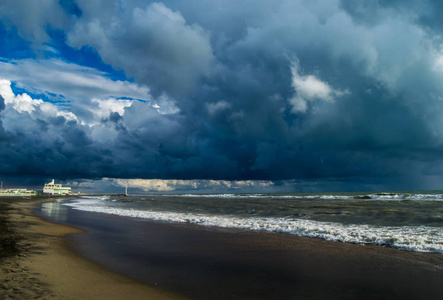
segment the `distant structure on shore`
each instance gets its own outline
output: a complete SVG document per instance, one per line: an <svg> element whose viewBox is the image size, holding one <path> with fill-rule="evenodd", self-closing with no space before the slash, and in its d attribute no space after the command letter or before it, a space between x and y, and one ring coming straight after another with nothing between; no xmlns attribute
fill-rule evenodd
<svg viewBox="0 0 443 300"><path fill-rule="evenodd" d="M64 187L60 184L55 184L55 180L53 179L51 182L44 185L43 193L45 194L58 195L70 195L71 193L71 187Z"/></svg>
<svg viewBox="0 0 443 300"><path fill-rule="evenodd" d="M15 188L3 189L3 181L1 181L0 188L0 197L3 196L13 196L20 197L33 196L38 195L38 191L28 190L24 188Z"/></svg>
<svg viewBox="0 0 443 300"><path fill-rule="evenodd" d="M20 197L31 196L35 196L39 194L37 193L39 192L30 190L19 188L21 189L0 189L0 196L15 196Z"/></svg>

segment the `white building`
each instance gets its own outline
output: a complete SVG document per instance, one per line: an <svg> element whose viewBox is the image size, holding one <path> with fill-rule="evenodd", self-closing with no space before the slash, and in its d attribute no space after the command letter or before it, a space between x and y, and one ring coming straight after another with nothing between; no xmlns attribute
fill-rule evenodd
<svg viewBox="0 0 443 300"><path fill-rule="evenodd" d="M43 193L51 194L52 195L56 194L57 195L67 195L71 194L71 187L62 187L62 185L60 184L55 184L55 180L53 178L52 182L45 184L43 191Z"/></svg>
<svg viewBox="0 0 443 300"><path fill-rule="evenodd" d="M0 196L34 196L38 194L36 191L33 191L25 189L0 189Z"/></svg>

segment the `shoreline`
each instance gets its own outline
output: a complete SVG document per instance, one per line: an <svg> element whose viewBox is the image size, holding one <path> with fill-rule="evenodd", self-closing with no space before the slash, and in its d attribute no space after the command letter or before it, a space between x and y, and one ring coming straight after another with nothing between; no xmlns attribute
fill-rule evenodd
<svg viewBox="0 0 443 300"><path fill-rule="evenodd" d="M66 235L84 232L76 228L47 221L33 213L31 209L40 203L55 199L50 197L38 197L30 199L26 199L15 197L1 197L0 202L2 206L2 230L8 233L6 244L15 249L8 251L2 242L0 262L0 299L9 299L184 299L184 298L166 291L140 283L123 275L111 271L85 258L68 246Z"/></svg>
<svg viewBox="0 0 443 300"><path fill-rule="evenodd" d="M155 285L166 290L195 299L273 299L440 299L443 295L441 280L443 276L443 255L434 253L411 252L375 245L353 244L279 233L202 226L195 224L159 222L78 210L61 206L54 208L54 217L63 219L62 223L86 230L85 234L68 236L69 244L86 257L116 272L134 278L151 286Z"/></svg>
<svg viewBox="0 0 443 300"><path fill-rule="evenodd" d="M18 252L1 262L0 277L0 299L184 299L184 295L192 299L267 299L271 298L286 299L430 299L443 297L443 287L440 282L443 277L443 254L402 251L396 249L373 245L350 244L284 234L213 228L189 224L169 224L146 221L135 222L129 218L77 211L71 211L74 221L66 222L73 226L50 222L31 211L38 203L49 202L55 198L41 197L30 200L13 198L6 201L11 210L3 212L9 219L17 238Z"/></svg>

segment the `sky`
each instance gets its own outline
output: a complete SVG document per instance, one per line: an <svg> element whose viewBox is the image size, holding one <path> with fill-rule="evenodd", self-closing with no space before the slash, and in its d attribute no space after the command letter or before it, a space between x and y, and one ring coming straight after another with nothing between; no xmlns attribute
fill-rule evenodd
<svg viewBox="0 0 443 300"><path fill-rule="evenodd" d="M103 192L120 190L127 184L139 192L199 191L204 192L294 192L443 189L443 5L441 1L323 0L189 0L185 1L91 0L0 1L0 180L13 185L38 186L53 178L78 190Z"/></svg>

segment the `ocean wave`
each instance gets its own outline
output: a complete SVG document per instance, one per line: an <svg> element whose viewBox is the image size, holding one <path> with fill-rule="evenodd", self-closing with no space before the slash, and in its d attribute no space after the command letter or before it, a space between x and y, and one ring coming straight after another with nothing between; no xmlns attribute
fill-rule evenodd
<svg viewBox="0 0 443 300"><path fill-rule="evenodd" d="M425 200L434 201L442 201L443 199L443 194L406 194L408 193L403 194L401 193L397 194L393 193L393 194L388 193L384 194L385 193L381 193L379 194L370 194L369 197L373 200L416 200L427 201Z"/></svg>
<svg viewBox="0 0 443 300"><path fill-rule="evenodd" d="M167 195L163 195L164 197L168 197L172 196L177 197L202 198L260 198L283 199L296 199L315 200L313 199L330 200L334 199L343 200L391 200L389 201L399 200L432 201L443 201L443 194L434 194L412 193L371 193L367 194L339 195L330 194L326 195L322 194L296 195L287 195L283 194L279 195L267 194L187 194Z"/></svg>
<svg viewBox="0 0 443 300"><path fill-rule="evenodd" d="M226 215L214 215L176 212L141 210L121 208L107 206L103 198L76 199L72 202L63 204L77 210L95 212L156 221L180 223L188 223L225 228L232 228L273 232L292 234L300 236L319 238L331 241L336 241L361 244L373 244L393 247L403 250L422 252L443 253L443 229L438 227L416 226L384 226L345 224L330 222L323 222L306 219L258 217L242 217Z"/></svg>
<svg viewBox="0 0 443 300"><path fill-rule="evenodd" d="M90 199L94 201L94 200L101 201L105 200L109 200L111 197L107 195L102 195L104 196L81 196L82 199Z"/></svg>

